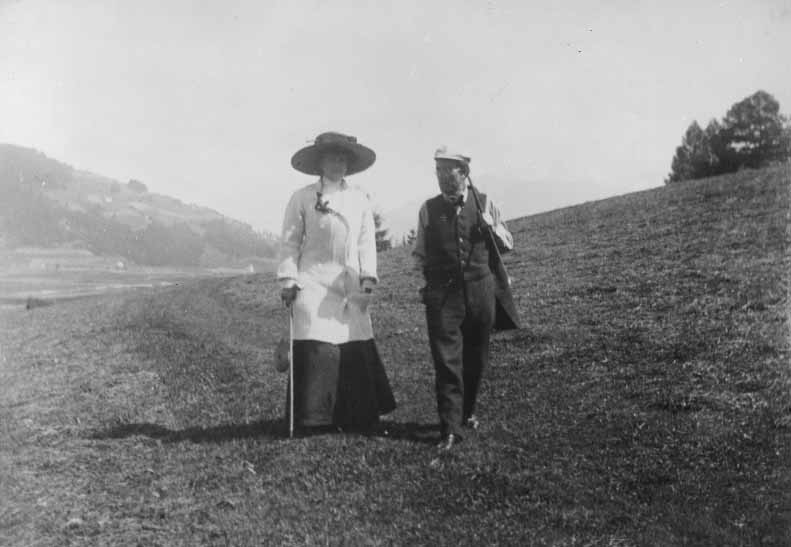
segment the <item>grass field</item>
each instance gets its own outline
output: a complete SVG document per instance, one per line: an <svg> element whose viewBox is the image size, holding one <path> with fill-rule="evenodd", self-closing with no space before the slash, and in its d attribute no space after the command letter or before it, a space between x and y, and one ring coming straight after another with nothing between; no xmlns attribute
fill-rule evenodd
<svg viewBox="0 0 791 547"><path fill-rule="evenodd" d="M560 546L791 545L791 371L789 367L789 166L737 174L627 195L511 221L517 250L506 258L525 328L494 336L492 362L479 397L483 426L449 455L438 458L433 447L437 434L432 368L416 279L404 248L381 254L379 300L373 311L377 338L399 405L379 435L326 434L287 440L282 420L286 377L273 369L270 349L287 328L271 274L208 279L133 294L83 298L43 308L0 312L0 545L555 545Z"/></svg>

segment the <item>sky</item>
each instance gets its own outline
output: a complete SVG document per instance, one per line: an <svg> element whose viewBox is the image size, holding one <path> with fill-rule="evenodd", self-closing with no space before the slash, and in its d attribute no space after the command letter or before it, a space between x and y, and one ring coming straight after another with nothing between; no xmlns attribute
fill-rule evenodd
<svg viewBox="0 0 791 547"><path fill-rule="evenodd" d="M278 233L289 195L312 179L291 169L291 155L327 129L351 134L378 153L371 169L348 179L366 189L396 234L416 216L420 201L437 193L432 152L442 144L471 156L472 179L498 203L507 219L663 185L675 149L690 123L721 119L732 105L760 89L773 94L785 114L791 113L791 0L709 1L523 1L404 0L375 2L344 0L226 1L0 0L0 141L33 148L75 167L120 180L139 179L152 191L211 208L262 230Z"/></svg>

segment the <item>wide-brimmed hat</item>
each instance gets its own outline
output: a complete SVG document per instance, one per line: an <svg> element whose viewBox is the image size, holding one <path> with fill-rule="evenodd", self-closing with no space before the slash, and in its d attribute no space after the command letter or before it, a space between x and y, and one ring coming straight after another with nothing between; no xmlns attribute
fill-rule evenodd
<svg viewBox="0 0 791 547"><path fill-rule="evenodd" d="M314 143L297 151L292 157L291 164L297 170L308 175L320 175L319 161L322 153L330 151L340 151L347 154L348 160L346 176L361 172L368 168L375 162L376 156L375 152L371 149L358 143L356 137L334 132L326 132L317 136Z"/></svg>
<svg viewBox="0 0 791 547"><path fill-rule="evenodd" d="M446 146L442 146L436 150L434 156L435 160L441 159L452 160L457 162L461 164L468 169L471 161L471 157L458 153L460 152L453 150L449 150Z"/></svg>

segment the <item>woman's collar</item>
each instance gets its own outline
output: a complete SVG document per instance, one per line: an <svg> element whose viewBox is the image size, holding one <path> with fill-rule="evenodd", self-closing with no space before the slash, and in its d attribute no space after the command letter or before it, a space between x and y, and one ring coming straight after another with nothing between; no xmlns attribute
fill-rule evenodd
<svg viewBox="0 0 791 547"><path fill-rule="evenodd" d="M331 181L320 176L318 183L322 188L329 187L340 187L341 189L345 189L349 186L345 178L341 179L340 181L336 182Z"/></svg>

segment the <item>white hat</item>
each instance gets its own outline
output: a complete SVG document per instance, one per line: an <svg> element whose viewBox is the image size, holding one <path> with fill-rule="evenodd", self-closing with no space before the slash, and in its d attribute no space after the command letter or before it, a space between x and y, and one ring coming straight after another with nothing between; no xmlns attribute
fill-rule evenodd
<svg viewBox="0 0 791 547"><path fill-rule="evenodd" d="M434 155L434 160L442 159L453 160L468 166L471 161L471 157L460 154L456 151L449 151L446 146L442 146L437 149Z"/></svg>

